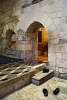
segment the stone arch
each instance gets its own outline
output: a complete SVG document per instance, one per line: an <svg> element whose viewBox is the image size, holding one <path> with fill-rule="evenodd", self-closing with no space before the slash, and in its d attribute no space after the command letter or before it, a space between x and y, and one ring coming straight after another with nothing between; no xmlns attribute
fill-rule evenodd
<svg viewBox="0 0 67 100"><path fill-rule="evenodd" d="M33 13L32 11L28 11L27 13L22 14L19 18L19 22L16 26L15 29L16 33L18 29L22 29L25 33L26 32L29 26L35 21L39 22L46 28L48 35L48 49L49 47L48 52L48 59L50 63L54 63L55 65L55 61L56 57L54 56L55 54L54 49L52 44L49 43L52 43L52 39L51 41L52 38L55 39L59 40L57 39L57 35L53 34L55 35L49 34L52 33L56 33L57 29L57 27L54 23L51 17L47 14L46 13L39 10L33 10ZM53 40L53 44L56 43L56 42L57 41ZM51 58L52 56L52 60ZM53 56L53 54L54 54L54 55Z"/></svg>
<svg viewBox="0 0 67 100"><path fill-rule="evenodd" d="M20 28L26 32L27 28L35 21L40 22L46 29L48 33L52 32L52 31L56 30L56 27L51 17L47 14L44 13L46 12L38 11L32 11L34 12L29 12L21 15L19 19L19 22L15 28L15 32L16 31Z"/></svg>
<svg viewBox="0 0 67 100"><path fill-rule="evenodd" d="M5 34L6 34L5 39L6 39L5 43L6 41L5 45L7 48L11 48L12 45L15 45L16 41L16 34L13 30L9 29L8 29ZM15 46L15 48L16 48L16 47Z"/></svg>
<svg viewBox="0 0 67 100"><path fill-rule="evenodd" d="M26 32L27 39L31 42L31 47L32 47L31 52L33 54L34 59L40 60L39 61L45 61L45 62L48 61L48 35L45 27L40 22L35 21L28 28ZM29 55L31 55L28 53ZM34 54L33 53L34 53Z"/></svg>

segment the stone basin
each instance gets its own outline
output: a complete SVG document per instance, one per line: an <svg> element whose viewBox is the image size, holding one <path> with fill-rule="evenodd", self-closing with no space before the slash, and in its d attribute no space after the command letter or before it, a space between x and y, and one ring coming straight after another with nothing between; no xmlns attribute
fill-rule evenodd
<svg viewBox="0 0 67 100"><path fill-rule="evenodd" d="M29 69L27 66L22 66L24 65L15 67L14 66L9 68L10 67L5 68L0 71L1 72L0 75L0 98L1 98L10 93L16 90L16 89L20 89L19 88L24 86L30 83L31 82L31 78L34 74L35 73L35 69L30 67Z"/></svg>

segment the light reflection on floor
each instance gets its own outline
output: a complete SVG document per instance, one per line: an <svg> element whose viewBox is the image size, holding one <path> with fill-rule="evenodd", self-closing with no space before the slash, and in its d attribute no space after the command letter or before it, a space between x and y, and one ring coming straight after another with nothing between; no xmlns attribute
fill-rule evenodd
<svg viewBox="0 0 67 100"><path fill-rule="evenodd" d="M38 60L41 61L49 62L48 61L48 57L42 56L38 56Z"/></svg>

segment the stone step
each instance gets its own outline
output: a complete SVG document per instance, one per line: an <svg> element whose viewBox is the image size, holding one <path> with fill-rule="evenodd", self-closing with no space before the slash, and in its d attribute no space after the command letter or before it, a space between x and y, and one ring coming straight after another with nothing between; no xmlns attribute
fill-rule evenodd
<svg viewBox="0 0 67 100"><path fill-rule="evenodd" d="M39 85L45 82L54 76L54 71L53 70L49 70L49 72L45 73L42 72L44 71L41 71L35 74L36 75L32 77L32 83L37 84L35 85Z"/></svg>

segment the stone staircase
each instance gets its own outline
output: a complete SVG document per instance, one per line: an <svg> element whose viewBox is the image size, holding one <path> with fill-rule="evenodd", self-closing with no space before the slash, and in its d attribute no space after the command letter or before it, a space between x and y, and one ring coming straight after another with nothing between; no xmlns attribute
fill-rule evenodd
<svg viewBox="0 0 67 100"><path fill-rule="evenodd" d="M40 71L33 76L32 79L32 83L37 84L35 85L39 85L45 82L54 76L54 71L53 70L49 70L49 72L44 72L43 74L43 71Z"/></svg>

